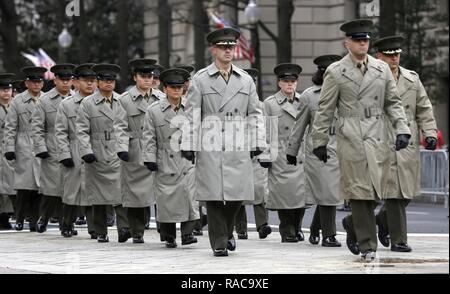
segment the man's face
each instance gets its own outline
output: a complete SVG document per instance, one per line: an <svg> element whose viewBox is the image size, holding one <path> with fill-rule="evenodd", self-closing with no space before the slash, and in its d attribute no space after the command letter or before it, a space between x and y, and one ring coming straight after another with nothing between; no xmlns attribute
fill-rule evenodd
<svg viewBox="0 0 450 294"><path fill-rule="evenodd" d="M297 88L298 80L298 79L294 77L287 77L279 79L278 86L279 86L281 91L286 94L289 95L294 94Z"/></svg>
<svg viewBox="0 0 450 294"><path fill-rule="evenodd" d="M389 54L385 54L378 52L376 55L378 59L380 59L388 64L391 70L397 70L399 66L400 60L400 53Z"/></svg>
<svg viewBox="0 0 450 294"><path fill-rule="evenodd" d="M182 97L183 93L184 85L166 85L164 88L167 96L172 99L179 99Z"/></svg>
<svg viewBox="0 0 450 294"><path fill-rule="evenodd" d="M98 80L98 87L100 91L111 92L114 90L116 81L114 79L108 78L101 78L99 79Z"/></svg>
<svg viewBox="0 0 450 294"><path fill-rule="evenodd" d="M235 50L235 45L214 45L212 48L212 53L215 58L220 62L226 64L230 63L232 62Z"/></svg>
<svg viewBox="0 0 450 294"><path fill-rule="evenodd" d="M345 46L353 55L358 56L362 56L366 55L369 49L369 39L355 39L347 38L345 42Z"/></svg>
<svg viewBox="0 0 450 294"><path fill-rule="evenodd" d="M57 89L59 93L66 94L70 91L72 84L72 79L70 78L65 78L55 77L54 81L56 89Z"/></svg>
<svg viewBox="0 0 450 294"><path fill-rule="evenodd" d="M24 82L28 90L35 96L39 94L42 89L44 85L44 81L34 80L28 80Z"/></svg>
<svg viewBox="0 0 450 294"><path fill-rule="evenodd" d="M0 100L2 100L2 102L10 103L9 102L12 96L13 92L13 88L11 87L0 87Z"/></svg>
<svg viewBox="0 0 450 294"><path fill-rule="evenodd" d="M152 88L153 82L154 81L153 74L149 73L138 73L134 75L134 81L136 82L136 86L142 90L146 92Z"/></svg>
<svg viewBox="0 0 450 294"><path fill-rule="evenodd" d="M77 79L75 83L77 84L77 87L79 91L82 95L87 96L93 94L95 90L97 87L97 79L94 77L80 77L82 78Z"/></svg>

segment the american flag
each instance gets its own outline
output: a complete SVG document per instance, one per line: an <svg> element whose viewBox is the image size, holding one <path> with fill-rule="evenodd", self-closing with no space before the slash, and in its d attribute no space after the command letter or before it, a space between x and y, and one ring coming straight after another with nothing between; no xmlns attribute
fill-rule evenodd
<svg viewBox="0 0 450 294"><path fill-rule="evenodd" d="M246 59L250 61L252 64L254 61L254 53L250 43L244 36L241 32L240 38L239 37L234 55L234 58L239 60L240 59ZM211 13L210 15L217 29L219 29L227 27L234 27L231 25L225 20L214 13Z"/></svg>
<svg viewBox="0 0 450 294"><path fill-rule="evenodd" d="M39 48L38 51L33 54L22 53L23 56L28 59L36 66L44 67L48 69L49 70L45 73L44 77L46 80L50 80L54 79L54 75L50 70L51 67L55 65L55 63L43 49Z"/></svg>

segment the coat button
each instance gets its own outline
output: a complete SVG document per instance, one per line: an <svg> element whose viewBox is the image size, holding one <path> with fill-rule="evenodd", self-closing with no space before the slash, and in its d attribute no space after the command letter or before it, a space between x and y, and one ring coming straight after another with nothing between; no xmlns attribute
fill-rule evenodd
<svg viewBox="0 0 450 294"><path fill-rule="evenodd" d="M185 172L183 172L183 175L187 175L187 173Z"/></svg>
<svg viewBox="0 0 450 294"><path fill-rule="evenodd" d="M222 132L225 132L225 130L226 129L222 128Z"/></svg>
<svg viewBox="0 0 450 294"><path fill-rule="evenodd" d="M287 126L286 125L285 130L289 130L289 127Z"/></svg>
<svg viewBox="0 0 450 294"><path fill-rule="evenodd" d="M302 164L303 162L304 161L299 161L299 164Z"/></svg>
<svg viewBox="0 0 450 294"><path fill-rule="evenodd" d="M377 100L378 98L378 96L375 96L374 99Z"/></svg>
<svg viewBox="0 0 450 294"><path fill-rule="evenodd" d="M141 130L145 129L144 128L144 126L141 126Z"/></svg>
<svg viewBox="0 0 450 294"><path fill-rule="evenodd" d="M223 146L222 151L225 151L225 147L224 148Z"/></svg>
<svg viewBox="0 0 450 294"><path fill-rule="evenodd" d="M237 113L238 111L238 109L234 109L234 112Z"/></svg>
<svg viewBox="0 0 450 294"><path fill-rule="evenodd" d="M106 147L105 145L105 149L108 149L107 145Z"/></svg>
<svg viewBox="0 0 450 294"><path fill-rule="evenodd" d="M408 109L409 107L409 105L406 105L405 108Z"/></svg>
<svg viewBox="0 0 450 294"><path fill-rule="evenodd" d="M332 157L329 155L328 154L327 159L330 159Z"/></svg>
<svg viewBox="0 0 450 294"><path fill-rule="evenodd" d="M220 109L219 112L222 113L223 111L223 109Z"/></svg>
<svg viewBox="0 0 450 294"><path fill-rule="evenodd" d="M171 139L171 136L168 136L168 139Z"/></svg>
<svg viewBox="0 0 450 294"><path fill-rule="evenodd" d="M169 157L172 158L173 158L173 155L171 153Z"/></svg>
<svg viewBox="0 0 450 294"><path fill-rule="evenodd" d="M170 175L173 177L176 175L173 173Z"/></svg>

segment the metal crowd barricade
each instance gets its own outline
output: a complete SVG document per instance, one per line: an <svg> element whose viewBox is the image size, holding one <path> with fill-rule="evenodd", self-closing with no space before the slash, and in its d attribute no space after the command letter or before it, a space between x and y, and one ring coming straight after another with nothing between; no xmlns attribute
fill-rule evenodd
<svg viewBox="0 0 450 294"><path fill-rule="evenodd" d="M446 149L434 150L436 151L424 150L420 150L421 170L421 195L431 195L433 202L436 202L438 196L444 196L445 206L448 209L449 185L449 161L448 152Z"/></svg>

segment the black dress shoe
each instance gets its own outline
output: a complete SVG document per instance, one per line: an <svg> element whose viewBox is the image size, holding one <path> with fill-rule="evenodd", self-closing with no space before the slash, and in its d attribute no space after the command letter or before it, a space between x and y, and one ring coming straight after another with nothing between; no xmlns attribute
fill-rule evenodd
<svg viewBox="0 0 450 294"><path fill-rule="evenodd" d="M30 226L29 228L30 232L36 232L37 230L36 231L36 226Z"/></svg>
<svg viewBox="0 0 450 294"><path fill-rule="evenodd" d="M246 231L245 233L240 233L236 234L238 235L238 239L248 239L248 235Z"/></svg>
<svg viewBox="0 0 450 294"><path fill-rule="evenodd" d="M57 217L50 217L49 222L52 223L58 223L59 221Z"/></svg>
<svg viewBox="0 0 450 294"><path fill-rule="evenodd" d="M88 232L90 236L91 239L97 239L98 236L96 232L94 231L90 231L92 232Z"/></svg>
<svg viewBox="0 0 450 294"><path fill-rule="evenodd" d="M120 228L118 234L118 241L119 243L123 243L127 241L127 240L131 238L131 233L129 229L127 228Z"/></svg>
<svg viewBox="0 0 450 294"><path fill-rule="evenodd" d="M42 233L46 231L47 229L48 220L45 220L40 218L37 223L36 226L36 230L38 233Z"/></svg>
<svg viewBox="0 0 450 294"><path fill-rule="evenodd" d="M214 249L213 252L214 252L214 256L219 257L224 256L228 256L228 252L227 249Z"/></svg>
<svg viewBox="0 0 450 294"><path fill-rule="evenodd" d="M375 250L370 249L361 253L361 261L364 262L370 262L374 261L376 257L376 253Z"/></svg>
<svg viewBox="0 0 450 294"><path fill-rule="evenodd" d="M196 236L202 236L203 234L202 230L201 229L199 230L194 229L193 231L193 235Z"/></svg>
<svg viewBox="0 0 450 294"><path fill-rule="evenodd" d="M193 237L193 235L191 234L187 234L183 236L182 237L182 245L187 245L191 244L196 243L198 242L197 238Z"/></svg>
<svg viewBox="0 0 450 294"><path fill-rule="evenodd" d="M98 242L100 243L104 243L109 242L109 239L107 235L105 234L98 234L97 239Z"/></svg>
<svg viewBox="0 0 450 294"><path fill-rule="evenodd" d="M73 236L77 236L78 234L77 230L76 230L72 228L71 231L71 232Z"/></svg>
<svg viewBox="0 0 450 294"><path fill-rule="evenodd" d="M176 248L177 246L177 244L174 238L170 237L166 237L165 246L168 248Z"/></svg>
<svg viewBox="0 0 450 294"><path fill-rule="evenodd" d="M391 251L400 252L411 252L412 250L412 249L408 244L404 243L401 243L397 244L392 244L391 247Z"/></svg>
<svg viewBox="0 0 450 294"><path fill-rule="evenodd" d="M75 221L75 225L85 225L87 223L84 217L82 218L77 218L76 223Z"/></svg>
<svg viewBox="0 0 450 294"><path fill-rule="evenodd" d="M71 237L73 236L72 231L69 229L64 229L61 231L61 235L66 238Z"/></svg>
<svg viewBox="0 0 450 294"><path fill-rule="evenodd" d="M314 245L315 245L319 244L320 240L320 236L318 235L316 235L310 234L309 238L309 242Z"/></svg>
<svg viewBox="0 0 450 294"><path fill-rule="evenodd" d="M144 241L143 236L137 235L139 236L136 236L132 238L132 242L138 244L144 243Z"/></svg>
<svg viewBox="0 0 450 294"><path fill-rule="evenodd" d="M145 230L149 230L150 228L150 222L147 222L145 225Z"/></svg>
<svg viewBox="0 0 450 294"><path fill-rule="evenodd" d="M342 221L343 227L347 233L346 240L346 244L348 248L354 255L358 255L360 254L360 250L358 244L356 240L356 236L354 235L350 229L350 227L345 218L344 217Z"/></svg>
<svg viewBox="0 0 450 294"><path fill-rule="evenodd" d="M14 227L15 230L18 231L22 231L23 229L23 223L16 223Z"/></svg>
<svg viewBox="0 0 450 294"><path fill-rule="evenodd" d="M287 236L289 237L282 238L282 241L280 242L285 243L297 243L299 241L297 237L291 236Z"/></svg>
<svg viewBox="0 0 450 294"><path fill-rule="evenodd" d="M303 241L305 240L303 232L300 230L299 231L296 236L298 240L299 241Z"/></svg>
<svg viewBox="0 0 450 294"><path fill-rule="evenodd" d="M327 247L341 247L341 243L334 237L336 236L331 236L329 237L325 237L322 241L322 246Z"/></svg>
<svg viewBox="0 0 450 294"><path fill-rule="evenodd" d="M266 224L267 225L262 225L258 230L259 238L261 239L265 239L270 233L271 235L272 230L270 226Z"/></svg>
<svg viewBox="0 0 450 294"><path fill-rule="evenodd" d="M228 240L227 245L227 249L230 251L234 251L236 248L236 243L234 237L234 235L232 238Z"/></svg>
<svg viewBox="0 0 450 294"><path fill-rule="evenodd" d="M383 223L380 219L379 215L376 215L376 223L378 227L378 233L377 231L378 238L381 244L385 247L389 247L390 243L390 239L389 234L387 229L383 224Z"/></svg>
<svg viewBox="0 0 450 294"><path fill-rule="evenodd" d="M115 217L111 217L113 218L107 218L107 226L110 227L114 226L115 221Z"/></svg>

